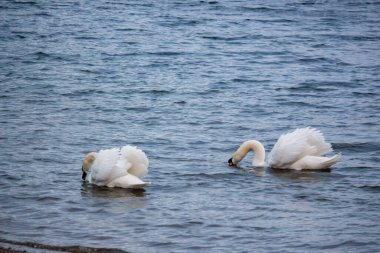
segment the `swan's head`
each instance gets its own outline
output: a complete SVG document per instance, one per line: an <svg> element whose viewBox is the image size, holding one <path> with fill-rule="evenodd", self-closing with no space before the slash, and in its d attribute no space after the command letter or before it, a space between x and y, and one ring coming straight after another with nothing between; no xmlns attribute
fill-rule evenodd
<svg viewBox="0 0 380 253"><path fill-rule="evenodd" d="M87 154L83 160L82 166L82 170L83 174L82 175L82 179L85 180L88 172L89 171L91 166L96 158L96 153L94 152L90 152L92 153Z"/></svg>
<svg viewBox="0 0 380 253"><path fill-rule="evenodd" d="M236 166L243 158L243 157L235 153L228 161L228 165L231 166Z"/></svg>
<svg viewBox="0 0 380 253"><path fill-rule="evenodd" d="M236 166L236 164L234 163L232 158L231 157L228 161L228 165L231 166Z"/></svg>

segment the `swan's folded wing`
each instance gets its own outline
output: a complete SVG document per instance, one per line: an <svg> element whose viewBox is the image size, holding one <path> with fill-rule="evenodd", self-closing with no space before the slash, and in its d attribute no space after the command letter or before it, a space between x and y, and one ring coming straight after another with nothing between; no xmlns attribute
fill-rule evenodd
<svg viewBox="0 0 380 253"><path fill-rule="evenodd" d="M331 157L310 156L306 156L296 162L290 166L291 169L302 170L320 170L329 168L339 160L341 156L342 155L338 154Z"/></svg>
<svg viewBox="0 0 380 253"><path fill-rule="evenodd" d="M133 175L129 174L118 178L107 184L108 187L112 187L131 188L142 188L149 184L148 182L145 182Z"/></svg>
<svg viewBox="0 0 380 253"><path fill-rule="evenodd" d="M110 174L120 170L117 168L115 168L115 166L118 162L119 158L119 149L115 148L112 149L102 150L97 153L96 159L93 164L91 168L90 176L91 175L90 179L92 184L93 183L99 185L106 185L109 181L110 183Z"/></svg>
<svg viewBox="0 0 380 253"><path fill-rule="evenodd" d="M309 155L320 156L331 151L332 151L332 149L331 144L326 142L323 135L319 130L312 128L305 128L303 129L305 136L306 134L306 141L308 145L315 148L314 152L307 155Z"/></svg>
<svg viewBox="0 0 380 253"><path fill-rule="evenodd" d="M110 181L111 182L118 178L128 175L128 171L132 166L131 162L130 164L126 159L119 159L115 165L111 169L107 178L107 185Z"/></svg>
<svg viewBox="0 0 380 253"><path fill-rule="evenodd" d="M132 146L127 145L121 148L121 156L133 165L128 169L128 173L133 175L137 177L141 177L145 176L148 172L149 161L146 155L142 150Z"/></svg>
<svg viewBox="0 0 380 253"><path fill-rule="evenodd" d="M268 163L270 167L283 168L287 168L296 161L309 154L310 153L314 153L315 149L307 143L306 135L302 134L295 134L295 132L291 132L293 133L284 134L280 136L280 137L273 147L268 157Z"/></svg>
<svg viewBox="0 0 380 253"><path fill-rule="evenodd" d="M282 168L288 168L297 161L301 159L306 156L316 156L321 155L332 150L330 144L325 142L322 134L317 130L313 128L301 128L289 133L281 135L269 155L268 159L268 163L270 167Z"/></svg>

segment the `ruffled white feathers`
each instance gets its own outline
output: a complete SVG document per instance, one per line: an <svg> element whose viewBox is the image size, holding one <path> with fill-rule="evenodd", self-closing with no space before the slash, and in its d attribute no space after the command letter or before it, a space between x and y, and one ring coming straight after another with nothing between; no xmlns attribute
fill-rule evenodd
<svg viewBox="0 0 380 253"><path fill-rule="evenodd" d="M268 166L276 168L291 168L294 163L307 156L315 156L319 157L331 151L332 151L331 144L326 142L323 135L318 129L308 127L304 128L297 129L293 132L281 135L276 143L273 147L268 157Z"/></svg>
<svg viewBox="0 0 380 253"><path fill-rule="evenodd" d="M128 161L133 165L128 169L128 173L129 173L137 177L141 177L145 176L148 172L149 161L145 153L141 150L135 147L131 146L124 146L121 150L121 155Z"/></svg>
<svg viewBox="0 0 380 253"><path fill-rule="evenodd" d="M96 153L90 153L84 158L83 165L83 171L88 174L85 178L88 182L101 186L131 188L140 188L148 184L140 179L148 173L149 162L147 157L143 151L135 147L129 146L125 146L120 149L116 148L101 150Z"/></svg>

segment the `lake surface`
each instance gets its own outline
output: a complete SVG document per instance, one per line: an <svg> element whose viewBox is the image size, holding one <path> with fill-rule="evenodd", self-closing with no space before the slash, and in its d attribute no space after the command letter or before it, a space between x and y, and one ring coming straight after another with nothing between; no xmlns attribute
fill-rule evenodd
<svg viewBox="0 0 380 253"><path fill-rule="evenodd" d="M380 3L376 1L146 1L30 1L0 1L0 239L60 246L75 246L112 248L133 252L375 252L380 249L380 38ZM321 130L336 152L342 152L342 160L328 172L277 171L267 168L251 168L251 155L242 162L240 168L227 167L227 161L242 142L252 138L262 141L268 152L281 134L308 125ZM81 182L81 161L86 152L126 145L135 145L144 150L150 161L150 171L146 178L151 184L144 192L97 187Z"/></svg>

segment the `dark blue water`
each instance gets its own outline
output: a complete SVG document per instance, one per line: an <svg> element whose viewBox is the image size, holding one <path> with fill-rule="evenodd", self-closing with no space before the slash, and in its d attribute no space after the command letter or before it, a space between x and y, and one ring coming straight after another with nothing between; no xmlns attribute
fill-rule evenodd
<svg viewBox="0 0 380 253"><path fill-rule="evenodd" d="M380 250L380 134L380 3L376 1L128 1L3 1L0 8L0 239L63 246L81 246L113 248L134 252L374 252ZM319 128L336 151L342 153L342 160L329 172L297 172L250 168L250 157L243 161L241 170L227 167L228 159L241 142L253 138L262 141L268 152L280 134L306 125ZM150 172L145 179L153 183L144 192L94 187L81 182L81 160L87 152L126 145L136 145L146 151L150 161Z"/></svg>

